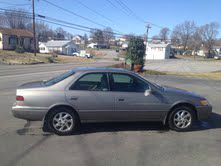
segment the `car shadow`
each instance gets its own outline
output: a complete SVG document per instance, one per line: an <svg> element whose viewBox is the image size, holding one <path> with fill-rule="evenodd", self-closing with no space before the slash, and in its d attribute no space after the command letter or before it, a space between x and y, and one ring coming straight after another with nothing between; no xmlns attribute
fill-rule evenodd
<svg viewBox="0 0 221 166"><path fill-rule="evenodd" d="M153 130L161 133L169 131L169 129L161 123L159 122L113 122L107 123L107 122L105 123L91 123L81 124L80 129L74 134L85 134L89 133L108 132L112 132L129 131L144 131Z"/></svg>
<svg viewBox="0 0 221 166"><path fill-rule="evenodd" d="M159 122L113 122L111 123L91 123L81 124L80 128L76 133L75 131L74 135L78 135L92 133L107 132L111 132L130 131L154 131L160 133L164 133L170 131L170 129L166 126ZM221 128L221 115L216 113L212 113L207 121L198 121L194 124L192 129L189 131L197 131L214 129Z"/></svg>
<svg viewBox="0 0 221 166"><path fill-rule="evenodd" d="M205 130L216 129L221 128L221 115L217 113L211 113L211 114L208 120L203 121L199 121L195 123L193 127L193 131L200 130Z"/></svg>

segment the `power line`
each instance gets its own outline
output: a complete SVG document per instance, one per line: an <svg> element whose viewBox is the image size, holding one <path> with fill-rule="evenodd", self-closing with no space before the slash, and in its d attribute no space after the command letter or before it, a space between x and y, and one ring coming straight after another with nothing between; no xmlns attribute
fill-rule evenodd
<svg viewBox="0 0 221 166"><path fill-rule="evenodd" d="M48 1L49 0L41 0L59 9L71 14L76 16L87 21L100 26L105 27L107 27L105 25L98 23L90 19L80 15L69 10L57 5L53 3Z"/></svg>
<svg viewBox="0 0 221 166"><path fill-rule="evenodd" d="M151 25L161 29L165 27L156 24L149 21L145 21L144 19L140 17L131 9L121 0L113 0L120 6L121 6L122 9L123 9L125 10L121 10L121 9L110 0L106 0L110 5L117 9L120 9L121 11L122 12L128 16L132 16L138 20L139 22L151 24Z"/></svg>
<svg viewBox="0 0 221 166"><path fill-rule="evenodd" d="M88 29L78 28L80 27L71 26L72 23L70 23L66 22L66 24L64 23L60 23L62 22L61 20L57 20L57 23L56 21L48 20L47 18L41 19L43 18L36 18L36 20L49 23L51 24L58 25L62 27L66 27L71 29L80 30L78 31L89 32L90 34L91 30L98 30L100 29L90 28L88 26ZM32 17L30 16L25 16L13 15L19 17L32 19ZM119 36L127 36L127 34L123 34L115 33L113 32L114 35ZM162 40L164 39L158 38L152 38L148 37L148 39L153 39ZM4 14L4 12L0 12L0 14ZM166 40L170 40L172 39L168 39ZM71 25L68 25L69 24Z"/></svg>
<svg viewBox="0 0 221 166"><path fill-rule="evenodd" d="M135 12L128 7L122 0L115 0L119 5L120 3L120 7L121 6L126 10L133 16L138 20L142 22L143 24L145 22L144 19L143 19L136 14L135 13Z"/></svg>
<svg viewBox="0 0 221 166"><path fill-rule="evenodd" d="M110 0L106 0L111 6L119 10L123 13L130 17L130 15L126 12L124 10L120 10L122 9L120 8L116 5Z"/></svg>
<svg viewBox="0 0 221 166"><path fill-rule="evenodd" d="M92 30L101 30L99 29L90 27L82 25L76 24L69 22L61 20L46 16L38 14L34 15L39 18L41 18L37 20L45 21L53 24L55 24L55 23L58 25L69 25L65 27L77 28L75 29L79 30L83 30L86 29L86 32L90 32ZM4 9L0 8L0 10L7 11L11 11L15 12L14 15L15 16L19 17L19 14L27 14L28 18L32 19L32 16L30 12L21 11L21 12L19 11L7 9ZM114 35L126 35L122 33L119 33L113 32ZM108 33L109 31L102 30L103 32L107 32ZM4 14L3 12L2 14ZM59 22L57 23L55 22Z"/></svg>
<svg viewBox="0 0 221 166"><path fill-rule="evenodd" d="M89 7L80 1L76 0L74 0L82 6L86 8L97 15L98 15L108 21L112 23L113 21L113 20L107 17L93 9Z"/></svg>

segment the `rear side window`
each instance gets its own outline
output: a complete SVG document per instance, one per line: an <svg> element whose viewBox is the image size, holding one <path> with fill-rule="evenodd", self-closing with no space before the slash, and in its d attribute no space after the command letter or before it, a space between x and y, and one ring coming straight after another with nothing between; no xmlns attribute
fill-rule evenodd
<svg viewBox="0 0 221 166"><path fill-rule="evenodd" d="M91 73L83 76L79 79L71 86L70 90L79 90L96 91L105 91L109 90L108 85L107 74L105 73Z"/></svg>
<svg viewBox="0 0 221 166"><path fill-rule="evenodd" d="M75 74L76 73L72 70L70 71L69 71L58 76L44 82L45 87L46 86L50 86L55 84L71 76Z"/></svg>

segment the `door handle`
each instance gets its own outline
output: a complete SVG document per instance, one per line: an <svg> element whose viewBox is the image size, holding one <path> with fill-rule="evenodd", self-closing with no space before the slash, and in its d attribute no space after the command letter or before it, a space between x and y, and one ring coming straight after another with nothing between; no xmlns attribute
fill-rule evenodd
<svg viewBox="0 0 221 166"><path fill-rule="evenodd" d="M79 98L77 97L72 97L69 99L73 100L77 100Z"/></svg>
<svg viewBox="0 0 221 166"><path fill-rule="evenodd" d="M119 99L117 100L119 101L123 101L125 100L121 98Z"/></svg>

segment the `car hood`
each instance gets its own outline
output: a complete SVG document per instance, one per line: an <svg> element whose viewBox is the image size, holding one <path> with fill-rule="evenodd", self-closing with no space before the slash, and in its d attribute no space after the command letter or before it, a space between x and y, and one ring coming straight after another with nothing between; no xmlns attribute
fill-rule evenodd
<svg viewBox="0 0 221 166"><path fill-rule="evenodd" d="M203 97L193 92L189 92L189 91L177 88L167 86L163 86L164 92L166 93L170 93L182 95L194 97L203 98Z"/></svg>
<svg viewBox="0 0 221 166"><path fill-rule="evenodd" d="M31 82L23 84L22 85L17 88L19 89L26 89L37 88L44 87L45 86L43 82L44 81L37 81L35 82Z"/></svg>

